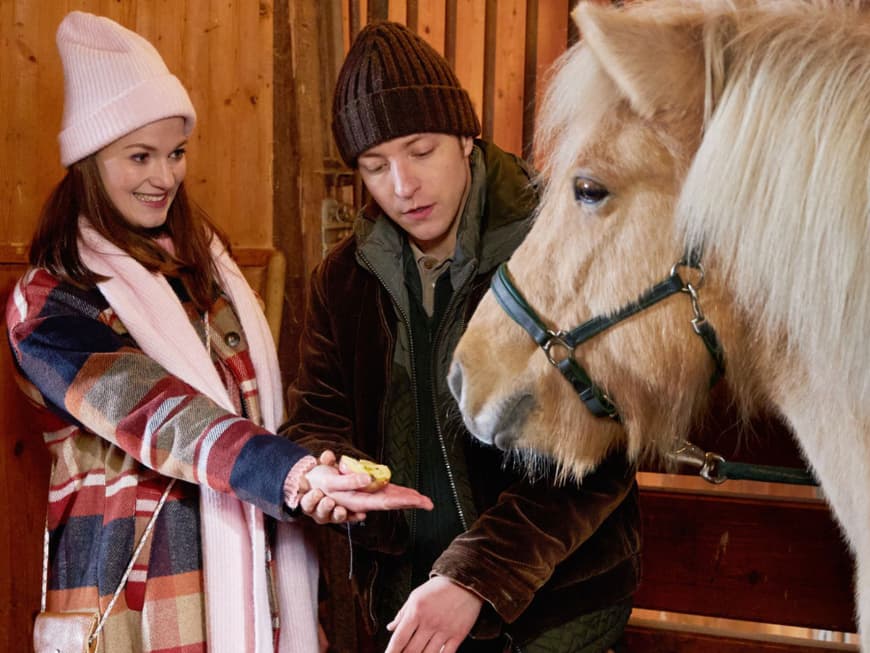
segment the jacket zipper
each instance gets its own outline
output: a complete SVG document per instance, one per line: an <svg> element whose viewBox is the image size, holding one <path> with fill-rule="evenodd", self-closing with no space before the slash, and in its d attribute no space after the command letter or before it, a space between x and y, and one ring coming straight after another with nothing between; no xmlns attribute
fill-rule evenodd
<svg viewBox="0 0 870 653"><path fill-rule="evenodd" d="M414 487L419 487L420 467L420 435L419 406L417 400L417 382L415 368L413 361L416 359L413 336L409 318L384 280L361 250L356 251L388 295L407 329L409 345L409 352L411 359L410 371L412 392L414 398L415 416L415 435L418 454L415 463ZM369 608L369 615L376 627L378 623L374 611L374 596L373 591L377 572L377 568L372 578ZM416 538L416 511L412 509L410 521L410 541L414 542ZM409 595L413 588L410 579L407 587ZM436 417L436 429L437 427L437 415Z"/></svg>
<svg viewBox="0 0 870 653"><path fill-rule="evenodd" d="M452 295L443 317L438 326L433 343L432 359L430 361L430 375L431 395L436 432L453 497L463 530L467 531L468 527L464 512L462 508L455 481L452 468L450 464L441 426L437 402L437 388L435 374L435 356L445 321L456 304L455 299L464 286ZM465 323L463 314L460 320L460 333L464 330Z"/></svg>
<svg viewBox="0 0 870 653"><path fill-rule="evenodd" d="M467 523L461 505L447 454L446 446L444 442L439 420L436 397L434 371L431 371L431 379L433 391L432 396L436 428L443 457L454 499L464 532L468 530ZM437 347L444 323L455 303L454 299L464 287L452 295L445 314L438 326L433 344L433 358L432 363L434 363L434 351ZM514 643L509 633L505 633L512 653L524 653L519 645ZM460 319L459 331L463 334L465 326L465 316L463 312ZM436 365L430 365L430 370L434 370Z"/></svg>

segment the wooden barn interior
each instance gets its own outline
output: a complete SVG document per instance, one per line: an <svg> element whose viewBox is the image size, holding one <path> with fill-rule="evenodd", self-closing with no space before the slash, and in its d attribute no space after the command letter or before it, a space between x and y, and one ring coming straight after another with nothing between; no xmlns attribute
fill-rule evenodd
<svg viewBox="0 0 870 653"><path fill-rule="evenodd" d="M447 57L480 113L484 137L513 153L529 155L537 101L551 63L579 38L570 19L571 0L0 0L0 117L4 141L0 145L0 287L4 304L15 279L25 271L28 245L42 202L63 173L56 146L63 101L62 71L54 40L57 26L67 11L78 9L105 15L149 38L187 88L200 117L189 148L188 190L230 237L236 257L264 298L279 350L285 384L292 382L297 361L296 345L307 277L328 247L345 234L363 194L359 179L339 161L329 126L332 86L352 36L368 21L388 19L405 23ZM628 651L643 652L857 650L852 595L852 561L829 511L815 488L739 480L714 487L686 469L684 474L641 473L644 538L643 576L626 642ZM39 608L44 518L49 469L47 454L27 404L13 381L9 349L3 346L0 384L0 651L29 651L32 621ZM730 459L794 466L803 465L787 430L773 419L761 419L741 431L725 408L705 422L695 442Z"/></svg>

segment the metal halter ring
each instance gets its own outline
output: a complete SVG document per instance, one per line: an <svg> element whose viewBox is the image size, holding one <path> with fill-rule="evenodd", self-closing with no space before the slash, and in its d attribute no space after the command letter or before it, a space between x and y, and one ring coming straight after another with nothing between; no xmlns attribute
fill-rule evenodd
<svg viewBox="0 0 870 653"><path fill-rule="evenodd" d="M547 330L548 339L541 345L550 363L555 366L558 366L560 359L557 360L552 349L554 345L564 348L566 351L566 356L562 360L565 358L573 358L573 349L565 339L569 333L562 331L557 331Z"/></svg>
<svg viewBox="0 0 870 653"><path fill-rule="evenodd" d="M673 265L670 271L671 276L677 275L681 281L683 280L682 276L678 273L679 268L688 268L697 271L698 275L697 282L693 284L690 282L683 282L683 291L685 292L689 286L694 285L694 289L699 289L703 286L705 278L705 271L703 266L700 262L693 265L688 265L685 261L680 260Z"/></svg>

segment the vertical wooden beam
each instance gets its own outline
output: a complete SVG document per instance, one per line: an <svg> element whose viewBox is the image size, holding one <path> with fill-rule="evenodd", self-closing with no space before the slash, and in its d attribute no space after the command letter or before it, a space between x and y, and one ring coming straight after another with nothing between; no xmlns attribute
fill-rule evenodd
<svg viewBox="0 0 870 653"><path fill-rule="evenodd" d="M367 15L367 23L378 21L387 20L389 15L389 0L369 0Z"/></svg>
<svg viewBox="0 0 870 653"><path fill-rule="evenodd" d="M320 131L323 135L324 156L326 160L338 162L339 156L331 135L331 100L337 78L349 45L343 38L343 26L347 23L342 14L341 0L320 0L317 22L318 30L318 55L322 63L317 77L308 79L306 83L317 83L320 87L320 93L323 103L318 112Z"/></svg>
<svg viewBox="0 0 870 653"><path fill-rule="evenodd" d="M192 198L201 203L203 198L208 196L206 185L208 176L200 162L209 160L212 156L209 150L211 138L207 138L210 131L209 123L211 119L209 112L209 88L211 81L211 66L201 63L209 61L209 42L205 35L214 28L209 19L209 10L208 3L200 2L189 6L180 39L184 44L183 53L186 61L198 62L199 67L197 77L189 80L185 79L187 72L182 72L180 76L187 88L198 115L198 123L191 142L187 177L185 183Z"/></svg>
<svg viewBox="0 0 870 653"><path fill-rule="evenodd" d="M518 155L522 153L523 87L523 71L525 51L524 45L526 6L526 0L499 0L498 5L499 10L496 18L494 100L492 107L493 131L492 140L502 148Z"/></svg>
<svg viewBox="0 0 870 653"><path fill-rule="evenodd" d="M316 80L321 88L321 95L325 97L330 96L350 43L344 37L344 27L348 22L342 11L341 0L320 0L316 18L318 39L317 44L317 52L321 60L320 73Z"/></svg>
<svg viewBox="0 0 870 653"><path fill-rule="evenodd" d="M408 8L406 0L389 0L388 20L403 24L407 23Z"/></svg>
<svg viewBox="0 0 870 653"><path fill-rule="evenodd" d="M483 136L484 140L492 140L494 131L494 109L496 94L496 45L498 4L497 0L486 0L485 11L484 44L484 63L482 123Z"/></svg>
<svg viewBox="0 0 870 653"><path fill-rule="evenodd" d="M543 2L537 0L537 43L535 85L531 92L535 98L533 122L537 120L537 112L546 89L553 63L564 51L568 36L568 24L571 20L569 14L571 0L547 0ZM524 148L528 148L530 141L525 141L527 134L524 132ZM524 149L526 156L530 156L530 149ZM529 136L533 137L534 129ZM530 97L527 90L526 98Z"/></svg>
<svg viewBox="0 0 870 653"><path fill-rule="evenodd" d="M359 32L362 26L362 17L360 7L359 0L348 0L349 20L349 25L350 43L352 43L355 37Z"/></svg>
<svg viewBox="0 0 870 653"><path fill-rule="evenodd" d="M306 8L293 1L294 11L303 14L291 16L290 0L275 0L273 7L273 30L274 91L273 130L274 142L272 206L274 245L286 254L285 287L285 299L283 303L282 330L278 343L280 366L285 385L295 379L298 366L298 340L301 328L301 308L304 304L304 257L299 255L303 251L301 209L295 181L300 175L300 144L296 128L299 118L294 65L295 53L299 46L298 40L307 41L303 34L310 28L304 21ZM295 24L295 29L291 29L291 22Z"/></svg>
<svg viewBox="0 0 870 653"><path fill-rule="evenodd" d="M445 4L445 0L428 0L418 7L416 32L434 48L438 52L443 55L445 44L445 19L446 13Z"/></svg>
<svg viewBox="0 0 870 653"><path fill-rule="evenodd" d="M522 156L528 160L531 156L532 144L537 103L536 99L538 63L538 28L539 0L527 0L526 9L525 38L525 52L523 74L523 100L522 139Z"/></svg>
<svg viewBox="0 0 870 653"><path fill-rule="evenodd" d="M193 159L194 165L202 154L212 159L226 159L226 166L222 172L226 177L214 175L203 179L201 185L191 192L199 202L205 202L207 198L212 198L213 204L220 212L232 212L233 208L230 192L230 185L226 183L226 178L235 179L239 167L239 156L232 156L230 135L235 129L232 106L238 99L235 92L237 77L235 73L236 49L229 40L224 44L224 37L236 29L233 23L232 7L220 2L209 3L206 26L199 38L205 40L208 56L208 83L205 89L206 113L201 127L206 127L209 133L222 135L200 143L201 148ZM196 79L196 74L191 67L189 79ZM214 216L222 224L221 216Z"/></svg>
<svg viewBox="0 0 870 653"><path fill-rule="evenodd" d="M274 157L274 140L271 136L275 106L273 97L274 53L274 23L271 5L267 2L256 3L233 3L234 10L231 16L234 26L233 49L236 54L236 76L238 80L233 90L235 96L233 113L234 137L230 156L238 160L237 172L241 178L243 171L252 161L260 162L259 180L262 187L262 195L254 200L250 194L240 189L234 190L232 215L225 216L226 223L232 223L247 211L262 215L263 219L256 221L256 227L245 229L248 234L244 241L248 247L270 247L274 244L272 203L269 191L274 187L272 168ZM245 47L249 39L253 39L261 47ZM241 240L242 236L237 232L234 239Z"/></svg>
<svg viewBox="0 0 870 653"><path fill-rule="evenodd" d="M337 0L340 4L341 20L341 30L343 46L343 51L346 52L349 48L352 37L350 30L350 5L353 0Z"/></svg>
<svg viewBox="0 0 870 653"><path fill-rule="evenodd" d="M484 92L485 39L481 37L485 34L486 0L456 0L455 32L456 44L453 67L461 83L469 94L479 118L483 121Z"/></svg>
<svg viewBox="0 0 870 653"><path fill-rule="evenodd" d="M325 171L342 167L331 134L331 103L335 81L345 54L344 26L350 22L342 13L349 6L341 0L281 0L283 15L276 19L275 30L289 34L280 44L276 43L276 68L282 71L280 86L282 100L275 106L276 128L276 163L275 206L283 206L279 222L276 212L276 237L279 248L287 254L287 298L283 320L281 362L293 361L292 367L285 365L287 377L295 378L298 355L296 350L308 277L321 259L323 249L321 207L327 193Z"/></svg>
<svg viewBox="0 0 870 653"><path fill-rule="evenodd" d="M418 0L407 0L407 20L406 25L413 31L417 32L418 26L418 19L419 11Z"/></svg>
<svg viewBox="0 0 870 653"><path fill-rule="evenodd" d="M456 65L457 24L457 0L447 0L445 4L445 19L444 42L444 55L450 65L455 71Z"/></svg>

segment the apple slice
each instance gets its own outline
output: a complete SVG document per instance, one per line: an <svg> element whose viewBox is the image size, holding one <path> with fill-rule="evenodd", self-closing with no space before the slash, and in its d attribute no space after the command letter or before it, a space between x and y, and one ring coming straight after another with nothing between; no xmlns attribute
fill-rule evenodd
<svg viewBox="0 0 870 653"><path fill-rule="evenodd" d="M362 489L363 491L374 492L384 487L390 482L391 476L391 472L388 466L364 459L357 459L343 454L340 459L340 466L345 472L360 473L364 473L370 475L372 479L372 483Z"/></svg>

